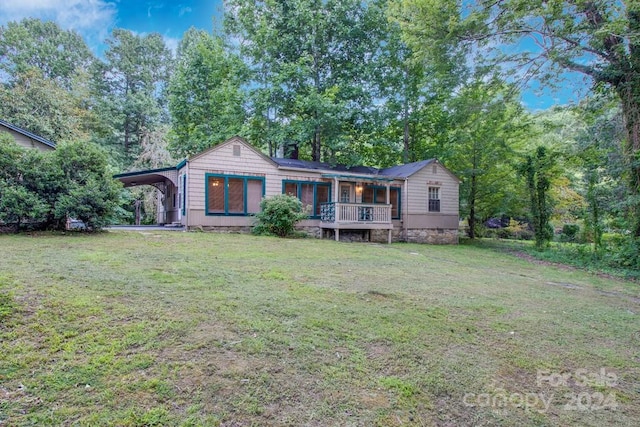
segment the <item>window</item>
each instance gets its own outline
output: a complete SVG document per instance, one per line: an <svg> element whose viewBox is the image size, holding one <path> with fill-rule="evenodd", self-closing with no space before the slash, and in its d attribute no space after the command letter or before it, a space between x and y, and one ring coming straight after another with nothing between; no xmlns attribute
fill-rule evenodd
<svg viewBox="0 0 640 427"><path fill-rule="evenodd" d="M428 211L431 212L440 212L440 201L439 192L440 188L438 187L428 187Z"/></svg>
<svg viewBox="0 0 640 427"><path fill-rule="evenodd" d="M362 202L365 203L375 203L382 204L386 203L386 187L380 186L367 186L363 189ZM400 219L401 212L400 207L401 201L400 194L401 196L400 188L396 187L390 187L390 203L392 206L392 219Z"/></svg>
<svg viewBox="0 0 640 427"><path fill-rule="evenodd" d="M283 181L283 193L297 197L302 203L304 207L310 211L310 215L312 218L316 218L320 216L321 203L326 203L330 201L331 187L330 183L299 181Z"/></svg>
<svg viewBox="0 0 640 427"><path fill-rule="evenodd" d="M259 212L260 206L260 202L264 194L264 178L260 177L238 176L231 176L210 174L206 174L206 215L247 215Z"/></svg>

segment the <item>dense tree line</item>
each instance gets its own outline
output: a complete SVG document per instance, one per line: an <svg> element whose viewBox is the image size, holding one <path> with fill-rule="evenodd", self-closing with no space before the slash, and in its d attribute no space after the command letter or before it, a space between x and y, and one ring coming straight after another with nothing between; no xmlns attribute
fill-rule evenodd
<svg viewBox="0 0 640 427"><path fill-rule="evenodd" d="M461 215L468 221L470 237L482 236L489 218L512 218L532 224L541 247L551 238L550 224L581 222L583 237L601 251L605 229L627 235L625 250L634 258L640 237L640 191L638 149L637 39L640 11L637 1L610 2L526 1L515 0L460 2L436 0L370 0L286 1L226 0L224 25L217 34L193 28L186 32L175 54L169 50L159 34L139 35L125 29L115 29L107 40L103 58L94 57L81 37L52 23L29 19L0 26L0 117L57 142L94 143L107 151L109 162L118 169L162 166L239 134L269 154L338 163L383 166L437 157L461 178ZM578 71L592 78L595 90L579 104L532 114L519 103L519 87L533 76L551 86L564 69ZM538 45L533 50L499 48L520 42L528 36Z"/></svg>

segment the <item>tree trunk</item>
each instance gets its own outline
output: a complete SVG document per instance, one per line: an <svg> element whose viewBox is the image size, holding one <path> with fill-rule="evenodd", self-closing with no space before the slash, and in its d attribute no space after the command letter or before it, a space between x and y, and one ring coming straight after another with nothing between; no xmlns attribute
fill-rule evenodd
<svg viewBox="0 0 640 427"><path fill-rule="evenodd" d="M630 38L628 61L618 64L623 73L623 77L614 85L621 100L627 136L627 140L625 148L625 157L629 163L628 165L630 198L630 207L631 229L633 236L640 239L640 78L638 71L640 64L640 45L636 38ZM627 15L631 34L637 34L640 29L640 14L636 7L627 7Z"/></svg>
<svg viewBox="0 0 640 427"><path fill-rule="evenodd" d="M404 163L409 163L410 145L410 136L409 127L408 110L407 101L405 97L403 112L403 148L404 146L403 153L403 157Z"/></svg>
<svg viewBox="0 0 640 427"><path fill-rule="evenodd" d="M474 172L471 178L471 184L469 200L469 207L470 209L469 214L469 218L468 222L469 226L468 235L470 239L475 239L476 235L476 207L475 205L477 193L477 178Z"/></svg>
<svg viewBox="0 0 640 427"><path fill-rule="evenodd" d="M320 128L318 125L315 129L312 144L312 161L317 161L318 163L321 159L321 141Z"/></svg>
<svg viewBox="0 0 640 427"><path fill-rule="evenodd" d="M128 155L129 149L129 141L130 137L129 128L129 121L128 116L125 120L124 125L124 150Z"/></svg>
<svg viewBox="0 0 640 427"><path fill-rule="evenodd" d="M632 81L628 81L620 85L617 89L622 102L622 106L627 136L627 140L625 146L625 157L629 163L628 168L629 178L629 188L631 199L630 210L629 214L632 219L631 230L635 237L640 237L640 92L640 78L636 77Z"/></svg>
<svg viewBox="0 0 640 427"><path fill-rule="evenodd" d="M137 199L136 199L134 203L135 209L135 225L138 226L141 224L141 200Z"/></svg>

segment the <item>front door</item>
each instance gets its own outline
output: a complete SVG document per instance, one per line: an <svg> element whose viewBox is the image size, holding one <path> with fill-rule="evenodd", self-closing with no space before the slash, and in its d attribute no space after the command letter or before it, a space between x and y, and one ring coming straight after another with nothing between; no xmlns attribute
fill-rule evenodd
<svg viewBox="0 0 640 427"><path fill-rule="evenodd" d="M347 183L348 184L341 183L340 186L340 193L339 201L342 203L348 203L352 202L352 185Z"/></svg>

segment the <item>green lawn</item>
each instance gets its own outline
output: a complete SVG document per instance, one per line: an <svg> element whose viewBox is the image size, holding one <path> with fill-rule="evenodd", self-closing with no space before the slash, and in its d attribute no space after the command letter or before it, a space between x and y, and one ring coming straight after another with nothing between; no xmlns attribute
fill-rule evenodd
<svg viewBox="0 0 640 427"><path fill-rule="evenodd" d="M308 239L288 240L252 236L170 232L111 232L95 235L0 235L0 425L100 425L341 426L580 425L638 425L640 421L640 294L637 283L613 280L570 269L540 265L486 248L467 245L454 246L350 244Z"/></svg>

